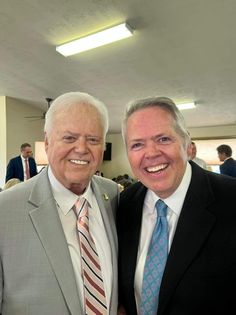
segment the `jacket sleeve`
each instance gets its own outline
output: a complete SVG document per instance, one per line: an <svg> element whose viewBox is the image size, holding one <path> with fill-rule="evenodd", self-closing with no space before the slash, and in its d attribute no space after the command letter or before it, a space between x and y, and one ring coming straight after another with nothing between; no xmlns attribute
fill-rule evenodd
<svg viewBox="0 0 236 315"><path fill-rule="evenodd" d="M6 182L10 179L16 177L14 173L14 165L12 160L10 160L7 166L6 177L5 182Z"/></svg>

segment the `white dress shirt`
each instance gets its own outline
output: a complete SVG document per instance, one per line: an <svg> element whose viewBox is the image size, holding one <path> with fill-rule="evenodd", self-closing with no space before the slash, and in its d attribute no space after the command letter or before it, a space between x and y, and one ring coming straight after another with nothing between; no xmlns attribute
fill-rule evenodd
<svg viewBox="0 0 236 315"><path fill-rule="evenodd" d="M26 171L25 159L27 159L28 166L29 164L28 158L25 158L21 155L22 164L23 168L24 181L26 181L27 180Z"/></svg>
<svg viewBox="0 0 236 315"><path fill-rule="evenodd" d="M79 196L67 189L56 179L49 166L48 174L53 193L57 206L59 215L65 235L70 253L75 275L76 282L79 294L81 305L84 305L84 289L82 276L81 257L79 242L76 229L76 224L77 218L72 208ZM109 313L112 286L113 276L112 278L111 251L109 241L106 234L104 225L98 204L90 184L89 184L82 196L89 202L89 230L93 239L94 240L99 257L102 272L107 303Z"/></svg>
<svg viewBox="0 0 236 315"><path fill-rule="evenodd" d="M139 308L140 310L141 295L143 275L145 262L148 251L149 246L157 218L157 213L155 207L156 202L160 199L154 192L148 189L145 198L143 208L142 224L141 229L141 235L139 245L135 275L135 281L134 285L136 302L138 314L140 314ZM175 192L169 197L163 200L168 207L167 212L167 217L169 232L169 252L171 246L174 235L179 217L183 204L190 183L192 171L189 163L188 163L182 180L179 186Z"/></svg>

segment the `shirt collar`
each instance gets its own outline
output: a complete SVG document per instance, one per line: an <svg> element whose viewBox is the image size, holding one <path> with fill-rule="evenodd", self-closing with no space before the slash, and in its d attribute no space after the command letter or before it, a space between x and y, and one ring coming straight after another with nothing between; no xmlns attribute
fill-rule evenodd
<svg viewBox="0 0 236 315"><path fill-rule="evenodd" d="M88 202L91 207L92 203L92 191L90 183L83 194L79 196L75 194L68 189L59 182L54 175L49 165L48 170L48 174L49 180L51 185L54 198L58 206L62 211L65 216L71 210L78 198L79 197L84 197Z"/></svg>
<svg viewBox="0 0 236 315"><path fill-rule="evenodd" d="M175 214L179 216L180 213L182 208L187 191L191 180L192 172L191 166L188 161L187 164L184 175L180 184L176 190L172 195L167 198L163 200L167 205ZM149 201L150 203L155 205L156 203L160 198L154 192L149 189L148 188L147 193L145 199ZM150 209L151 213L155 211L155 206L152 210Z"/></svg>
<svg viewBox="0 0 236 315"><path fill-rule="evenodd" d="M29 159L26 157L26 158L21 155L21 159L24 161Z"/></svg>

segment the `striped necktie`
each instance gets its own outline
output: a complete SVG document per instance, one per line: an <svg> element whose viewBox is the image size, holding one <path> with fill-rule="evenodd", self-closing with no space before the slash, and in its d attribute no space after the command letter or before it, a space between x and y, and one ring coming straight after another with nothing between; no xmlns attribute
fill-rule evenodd
<svg viewBox="0 0 236 315"><path fill-rule="evenodd" d="M27 157L25 160L24 158L25 164L26 177L27 181L30 177L30 173L29 166L28 162L29 164Z"/></svg>
<svg viewBox="0 0 236 315"><path fill-rule="evenodd" d="M157 221L153 232L145 264L143 278L141 298L140 313L142 315L156 315L157 313L159 298L159 294L163 273L164 271L168 253L168 224L166 216L167 214L167 205L163 201L159 199L156 204L156 208L158 215Z"/></svg>
<svg viewBox="0 0 236 315"><path fill-rule="evenodd" d="M83 282L84 282L85 313L87 315L107 315L107 306L105 294L104 286L100 264L98 255L95 244L89 231L88 203L84 197L80 197L76 203L75 207L77 218L77 230L79 239L81 254Z"/></svg>

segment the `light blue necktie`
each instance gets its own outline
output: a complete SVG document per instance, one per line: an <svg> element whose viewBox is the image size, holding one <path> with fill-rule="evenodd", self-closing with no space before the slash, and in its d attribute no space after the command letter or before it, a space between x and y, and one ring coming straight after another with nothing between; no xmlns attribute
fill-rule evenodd
<svg viewBox="0 0 236 315"><path fill-rule="evenodd" d="M159 297L159 292L162 278L167 258L168 252L168 223L166 218L167 212L167 205L163 201L159 199L155 205L157 212L158 216L157 220L152 236L145 264L144 271L142 287L141 300L140 311L141 315L156 315L157 313Z"/></svg>

